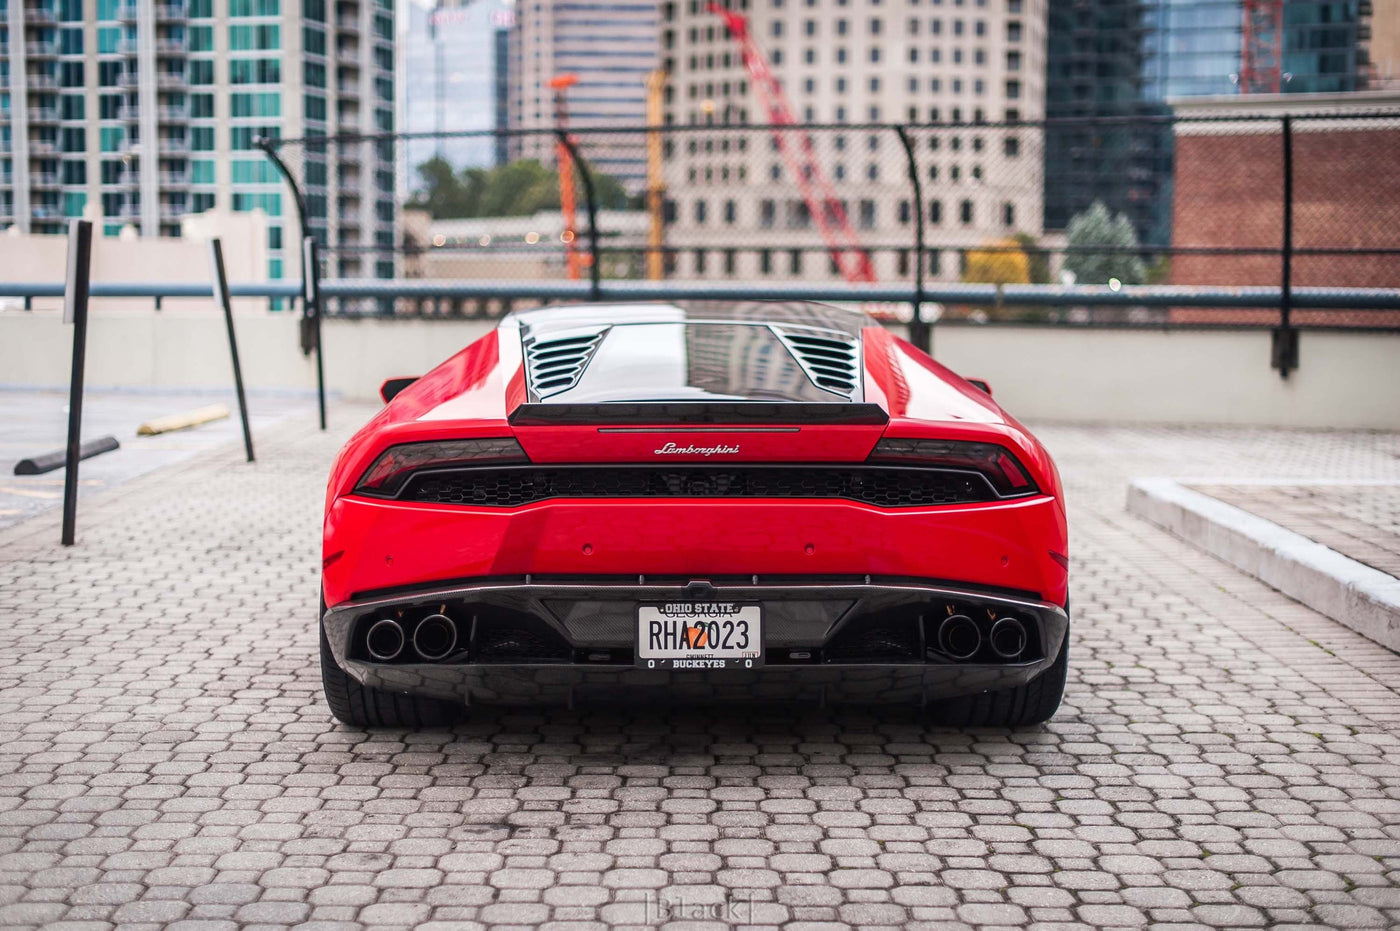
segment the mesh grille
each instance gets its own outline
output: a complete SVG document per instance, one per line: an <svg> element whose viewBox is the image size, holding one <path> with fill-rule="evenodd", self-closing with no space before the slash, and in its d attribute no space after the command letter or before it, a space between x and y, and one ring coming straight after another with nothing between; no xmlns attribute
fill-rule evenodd
<svg viewBox="0 0 1400 931"><path fill-rule="evenodd" d="M845 499L883 507L911 507L993 501L997 495L980 475L948 470L861 466L637 468L638 467L531 467L476 469L429 473L413 478L400 500L446 504L510 507L553 498L774 498Z"/></svg>

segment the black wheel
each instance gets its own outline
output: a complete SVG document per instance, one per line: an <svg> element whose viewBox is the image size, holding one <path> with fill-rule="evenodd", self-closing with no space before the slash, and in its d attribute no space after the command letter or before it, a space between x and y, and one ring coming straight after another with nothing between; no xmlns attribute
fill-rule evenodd
<svg viewBox="0 0 1400 931"><path fill-rule="evenodd" d="M967 697L945 700L932 705L928 711L930 722L962 728L1001 727L1020 728L1041 724L1049 720L1060 705L1066 685L1070 634L1067 629L1056 660L1043 672L1022 686L990 691Z"/></svg>
<svg viewBox="0 0 1400 931"><path fill-rule="evenodd" d="M358 682L336 663L323 627L318 624L323 689L327 703L333 715L342 722L358 727L431 728L450 724L460 716L461 708L451 703L428 697L394 693L367 687Z"/></svg>

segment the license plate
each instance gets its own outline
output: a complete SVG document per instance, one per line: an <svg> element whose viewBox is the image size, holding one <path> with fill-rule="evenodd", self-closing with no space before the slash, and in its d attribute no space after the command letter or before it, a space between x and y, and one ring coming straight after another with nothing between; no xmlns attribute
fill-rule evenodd
<svg viewBox="0 0 1400 931"><path fill-rule="evenodd" d="M683 602L658 605L641 605L638 609L636 663L645 668L668 669L689 669L746 668L762 664L761 606L716 602Z"/></svg>

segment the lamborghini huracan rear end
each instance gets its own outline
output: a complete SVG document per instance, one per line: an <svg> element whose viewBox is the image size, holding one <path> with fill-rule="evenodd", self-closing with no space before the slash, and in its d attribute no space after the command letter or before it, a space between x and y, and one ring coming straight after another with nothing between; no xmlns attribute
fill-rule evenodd
<svg viewBox="0 0 1400 931"><path fill-rule="evenodd" d="M1022 725L1047 720L1063 692L1068 645L1066 524L1058 475L1044 448L986 394L859 314L814 304L621 304L545 308L512 314L498 328L404 389L342 449L330 478L324 533L322 660L327 698L336 716L359 725L437 723L470 703L569 703L599 699L908 702L952 723Z"/></svg>

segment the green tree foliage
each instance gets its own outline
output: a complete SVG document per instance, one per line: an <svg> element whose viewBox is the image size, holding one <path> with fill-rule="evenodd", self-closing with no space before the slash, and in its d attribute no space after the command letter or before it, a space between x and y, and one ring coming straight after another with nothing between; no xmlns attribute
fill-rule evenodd
<svg viewBox="0 0 1400 931"><path fill-rule="evenodd" d="M422 188L413 205L427 209L434 219L533 215L540 210L560 209L559 175L536 160L520 160L490 169L468 168L456 173L445 159L434 157L418 167ZM639 199L630 197L617 179L595 172L591 175L599 208L624 209L638 207ZM576 170L575 187L580 214L585 210L585 187Z"/></svg>
<svg viewBox="0 0 1400 931"><path fill-rule="evenodd" d="M1050 272L1049 255L1046 250L1040 247L1035 237L1027 233L1022 232L1014 234L1013 238L1022 248L1028 259L1029 283L1038 284L1050 283L1051 279Z"/></svg>
<svg viewBox="0 0 1400 931"><path fill-rule="evenodd" d="M1067 226L1067 241L1072 250L1104 246L1120 249L1137 249L1139 245L1135 231L1125 215L1111 213L1101 201L1095 201L1088 209L1074 216ZM1064 267L1074 273L1078 284L1107 284L1113 277L1125 284L1141 284L1146 278L1146 269L1138 254L1125 251L1104 252L1084 251L1071 251L1065 256Z"/></svg>

